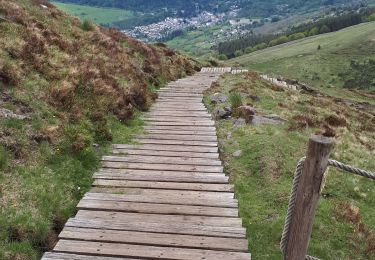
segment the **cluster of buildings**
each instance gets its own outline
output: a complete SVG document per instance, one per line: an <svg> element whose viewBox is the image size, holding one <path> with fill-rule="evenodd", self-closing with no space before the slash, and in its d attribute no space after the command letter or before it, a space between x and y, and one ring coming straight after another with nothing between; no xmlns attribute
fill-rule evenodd
<svg viewBox="0 0 375 260"><path fill-rule="evenodd" d="M207 26L211 26L223 21L226 16L224 13L220 14L214 14L210 12L204 11L195 17L189 18L174 18L168 17L163 21L143 26L139 26L129 31L123 31L127 34L132 37L140 39L144 39L146 41L156 41L160 40L164 38L168 35L176 31L194 28L199 28Z"/></svg>

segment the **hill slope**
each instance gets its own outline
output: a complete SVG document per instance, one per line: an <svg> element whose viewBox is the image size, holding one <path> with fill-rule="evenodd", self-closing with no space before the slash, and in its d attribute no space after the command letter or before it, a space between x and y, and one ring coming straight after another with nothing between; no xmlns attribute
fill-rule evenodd
<svg viewBox="0 0 375 260"><path fill-rule="evenodd" d="M195 63L161 45L155 46L148 45L127 37L115 30L103 29L89 23L84 23L58 10L44 0L0 0L0 211L0 259L39 259L42 251L51 249L60 230L66 219L73 214L76 203L91 184L91 175L98 165L100 156L105 150L110 141L119 142L128 142L131 134L138 132L140 123L136 116L138 110L146 110L155 96L151 91L168 81L194 72Z"/></svg>
<svg viewBox="0 0 375 260"><path fill-rule="evenodd" d="M344 29L337 32L311 37L259 51L236 58L229 61L229 64L243 66L264 73L274 74L297 79L311 84L321 89L338 97L343 97L347 98L353 96L351 92L343 90L340 88L332 88L332 86L342 86L342 81L338 75L347 71L351 60L359 61L363 61L370 58L375 58L375 22L362 24ZM373 98L362 97L363 101L373 102Z"/></svg>

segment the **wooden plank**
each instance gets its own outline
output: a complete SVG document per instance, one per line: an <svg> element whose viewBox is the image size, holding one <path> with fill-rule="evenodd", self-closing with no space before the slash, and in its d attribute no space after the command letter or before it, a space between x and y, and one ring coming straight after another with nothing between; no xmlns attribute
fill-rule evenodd
<svg viewBox="0 0 375 260"><path fill-rule="evenodd" d="M167 140L149 139L136 139L137 142L141 144L151 144L170 145L177 145L182 147L183 146L190 146L209 147L216 147L218 146L217 142L209 141L204 141L206 142L200 141L194 141L174 140Z"/></svg>
<svg viewBox="0 0 375 260"><path fill-rule="evenodd" d="M212 134L216 134L216 129L215 127L203 126L204 127L198 126L154 126L147 126L147 124L144 128L146 131L151 130L162 130L181 131L193 131L208 132Z"/></svg>
<svg viewBox="0 0 375 260"><path fill-rule="evenodd" d="M43 255L42 260L136 260L138 259L131 258L127 258L120 257L122 258L114 257L105 257L101 256L85 255L80 255L72 253L64 253L52 252L48 252Z"/></svg>
<svg viewBox="0 0 375 260"><path fill-rule="evenodd" d="M166 234L143 232L130 231L104 230L81 228L65 227L61 234L59 236L60 239L81 240L88 241L107 242L124 243L135 244L168 246L173 247L206 249L217 250L230 251L247 252L248 249L247 240L243 239L233 238L207 237L203 236L181 235L175 234Z"/></svg>
<svg viewBox="0 0 375 260"><path fill-rule="evenodd" d="M144 232L158 233L171 234L192 235L203 236L222 237L233 238L245 238L246 232L244 228L240 227L228 227L210 226L196 225L188 223L177 223L173 222L167 223L159 223L135 221L133 222L122 221L118 221L103 219L98 219L78 218L68 219L66 226L72 227L93 228L99 229L122 230Z"/></svg>
<svg viewBox="0 0 375 260"><path fill-rule="evenodd" d="M193 146L189 145L181 146L176 145L156 144L145 144L137 146L131 145L125 145L117 144L112 146L116 149L132 149L136 147L138 149L145 150L164 151L185 152L195 152L208 153L212 153L217 154L218 152L218 148L216 147L202 146Z"/></svg>
<svg viewBox="0 0 375 260"><path fill-rule="evenodd" d="M89 203L93 203L90 205L95 205L96 201L111 201L115 203L122 202L130 202L149 203L166 204L181 205L204 206L215 207L234 208L238 208L238 201L232 198L221 197L223 198L206 195L204 197L200 197L195 194L191 194L184 196L178 194L178 191L174 190L174 194L169 193L157 193L152 197L142 194L119 194L103 193L105 194L91 192L87 193L81 202L87 206ZM119 204L114 204L115 208ZM107 204L106 207L107 207L112 204ZM205 192L204 194L209 192Z"/></svg>
<svg viewBox="0 0 375 260"><path fill-rule="evenodd" d="M137 155L158 156L178 157L183 156L181 157L199 158L203 158L207 160L219 159L218 153L210 153L188 152L181 152L181 151L177 153L172 151L168 151L148 150L136 149L136 147L133 148L129 149L118 149L116 148L112 150L113 155L114 154L133 155Z"/></svg>
<svg viewBox="0 0 375 260"><path fill-rule="evenodd" d="M97 194L98 197L102 193L109 197L113 198L116 200L118 200L125 196L132 195L141 195L153 197L164 196L169 196L189 200L187 199L194 200L205 199L215 200L215 199L219 200L232 201L234 198L234 193L220 192L196 191L174 190L163 190L151 189L129 188L113 188L93 187L90 192L84 195L88 195Z"/></svg>
<svg viewBox="0 0 375 260"><path fill-rule="evenodd" d="M172 224L170 223L185 225L211 226L222 227L236 227L234 228L242 227L242 221L239 217L232 218L197 216L166 215L153 214L135 213L122 212L102 211L85 210L81 210L76 214L76 218L83 219L105 220L117 222L124 222L131 223L138 222L147 223Z"/></svg>
<svg viewBox="0 0 375 260"><path fill-rule="evenodd" d="M93 186L121 187L136 188L160 189L179 190L207 191L229 192L233 192L233 186L229 184L224 184L202 183L189 183L167 182L145 181L120 180L96 179L93 184Z"/></svg>
<svg viewBox="0 0 375 260"><path fill-rule="evenodd" d="M159 121L155 120L157 121L147 121L147 125L152 126L209 126L213 127L215 124L214 122L206 121L174 121L170 122L166 121Z"/></svg>
<svg viewBox="0 0 375 260"><path fill-rule="evenodd" d="M130 155L126 156L104 156L102 157L102 161L120 162L143 163L148 163L167 164L171 164L180 165L178 164L187 165L192 165L221 166L222 165L221 161L217 160L210 160L194 158L182 157L175 157L157 156Z"/></svg>
<svg viewBox="0 0 375 260"><path fill-rule="evenodd" d="M168 140L172 140L191 141L206 141L217 142L217 138L216 136L192 135L181 135L183 134L176 135L165 133L163 134L150 134L142 136L137 136L137 139L149 139Z"/></svg>
<svg viewBox="0 0 375 260"><path fill-rule="evenodd" d="M182 165L160 164L155 164L137 163L115 162L103 161L102 163L102 167L104 168L127 169L131 169L152 170L175 171L201 172L216 173L223 173L223 167L221 166L211 166L189 165Z"/></svg>
<svg viewBox="0 0 375 260"><path fill-rule="evenodd" d="M210 132L192 131L174 130L146 130L146 133L151 135L152 134L156 134L177 135L186 135L203 136L212 136L216 137L216 135L214 132Z"/></svg>
<svg viewBox="0 0 375 260"><path fill-rule="evenodd" d="M238 252L212 251L214 250L171 248L173 247L162 247L138 245L95 242L68 240L60 240L56 246L54 251L61 252L79 253L104 256L134 257L152 259L190 260L195 259L216 260L220 259L233 260L250 260L250 255L246 253Z"/></svg>
<svg viewBox="0 0 375 260"><path fill-rule="evenodd" d="M174 195L177 197L171 198L164 194L155 195L154 197L149 197L145 195L129 194L122 194L100 193L95 193L91 192L86 194L84 198L82 203L85 203L87 201L102 201L125 202L153 203L161 204L180 205L203 206L213 207L234 208L238 208L238 201L232 198L228 199L229 198L219 200L218 198L212 198L212 196L207 198L203 198L195 196L182 196L178 194L178 191L174 191ZM196 201L192 201L193 198Z"/></svg>
<svg viewBox="0 0 375 260"><path fill-rule="evenodd" d="M222 174L210 173L188 172L155 171L133 170L127 170L122 173L118 173L111 171L106 171L102 170L94 174L93 178L96 179L121 180L139 180L148 181L171 182L206 183L228 183L228 177Z"/></svg>
<svg viewBox="0 0 375 260"><path fill-rule="evenodd" d="M160 122L185 122L190 123L188 122L201 123L211 123L211 125L214 125L214 121L210 118L191 117L187 116L181 117L174 117L172 114L168 116L145 116L141 118L145 121Z"/></svg>
<svg viewBox="0 0 375 260"><path fill-rule="evenodd" d="M238 217L237 208L212 207L191 205L166 204L154 203L123 202L119 202L100 200L82 200L77 207L79 209L86 209L105 210L127 212L149 213L154 214L166 214L189 215L209 216L234 217Z"/></svg>
<svg viewBox="0 0 375 260"><path fill-rule="evenodd" d="M211 115L207 113L203 112L204 113L198 112L187 112L169 111L163 111L159 112L154 112L146 113L144 114L145 118L156 117L166 117L170 116L183 118L187 117L191 117L205 119L211 119Z"/></svg>

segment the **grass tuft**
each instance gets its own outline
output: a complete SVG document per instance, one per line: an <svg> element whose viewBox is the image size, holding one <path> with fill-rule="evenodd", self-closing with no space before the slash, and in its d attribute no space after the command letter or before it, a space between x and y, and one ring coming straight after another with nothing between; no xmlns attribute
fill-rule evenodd
<svg viewBox="0 0 375 260"><path fill-rule="evenodd" d="M238 107L242 106L243 103L241 93L238 92L238 91L234 91L229 93L229 99L231 106L231 107L233 110L238 108Z"/></svg>

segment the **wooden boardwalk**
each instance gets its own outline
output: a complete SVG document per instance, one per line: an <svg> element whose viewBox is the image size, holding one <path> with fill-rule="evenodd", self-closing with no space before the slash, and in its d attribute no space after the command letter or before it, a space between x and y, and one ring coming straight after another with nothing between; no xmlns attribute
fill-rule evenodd
<svg viewBox="0 0 375 260"><path fill-rule="evenodd" d="M238 202L234 197L233 186L229 184L218 155L218 146L214 122L202 103L203 91L224 72L228 72L227 69L205 70L190 77L173 82L159 91L159 99L145 116L147 135L137 137L139 145L126 145L118 144L113 146L113 154L102 158L102 167L94 176L94 182L91 191L85 194L78 206L78 212L74 218L69 219L59 237L59 241L52 252L46 253L42 259L47 260L65 259L84 260L100 259L104 260L127 259L224 260L249 260L248 245L246 238L246 232L238 215Z"/></svg>

